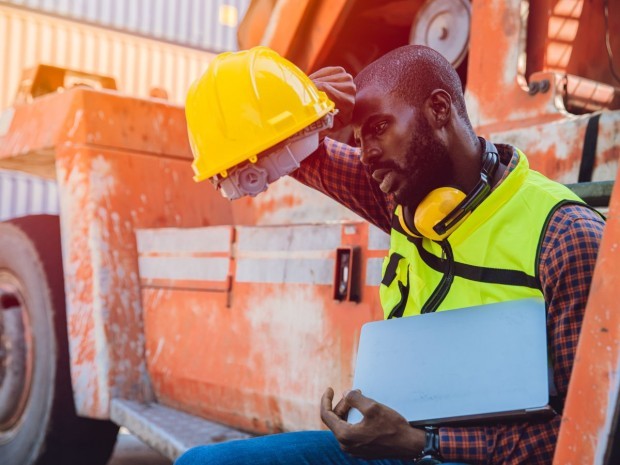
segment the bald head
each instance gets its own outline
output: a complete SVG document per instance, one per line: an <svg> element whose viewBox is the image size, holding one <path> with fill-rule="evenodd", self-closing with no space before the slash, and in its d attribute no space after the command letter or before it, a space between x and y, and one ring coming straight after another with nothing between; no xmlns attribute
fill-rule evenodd
<svg viewBox="0 0 620 465"><path fill-rule="evenodd" d="M434 89L444 89L450 96L459 116L469 125L463 94L462 85L457 73L448 61L439 53L428 47L417 45L408 45L393 50L375 61L362 70L355 78L355 83L359 91L370 85L379 87L387 93L392 93L412 105L418 107L428 98Z"/></svg>

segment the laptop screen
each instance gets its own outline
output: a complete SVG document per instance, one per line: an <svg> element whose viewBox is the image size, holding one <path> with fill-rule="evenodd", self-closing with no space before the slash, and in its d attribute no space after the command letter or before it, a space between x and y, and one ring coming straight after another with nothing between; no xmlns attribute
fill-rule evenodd
<svg viewBox="0 0 620 465"><path fill-rule="evenodd" d="M546 331L546 311L543 299L525 299L368 323L362 328L353 385L365 395L392 408L416 425L435 425L525 415L541 411L549 411L549 382ZM348 422L355 423L361 420L361 413L353 409L349 414Z"/></svg>

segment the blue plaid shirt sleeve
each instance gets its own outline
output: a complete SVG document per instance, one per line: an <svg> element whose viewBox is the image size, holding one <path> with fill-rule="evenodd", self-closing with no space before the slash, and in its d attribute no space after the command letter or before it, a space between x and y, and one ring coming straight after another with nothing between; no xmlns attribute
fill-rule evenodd
<svg viewBox="0 0 620 465"><path fill-rule="evenodd" d="M390 232L391 217L395 207L395 200L383 193L359 159L360 153L359 149L326 138L318 151L302 162L302 167L290 174L291 176L306 185L319 191L348 208L366 220L388 233Z"/></svg>

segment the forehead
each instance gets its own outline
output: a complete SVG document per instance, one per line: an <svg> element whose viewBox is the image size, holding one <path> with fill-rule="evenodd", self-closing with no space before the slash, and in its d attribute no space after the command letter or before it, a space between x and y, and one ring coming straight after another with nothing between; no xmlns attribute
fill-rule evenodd
<svg viewBox="0 0 620 465"><path fill-rule="evenodd" d="M393 93L387 91L379 86L373 85L369 85L360 90L356 94L356 98L351 123L354 128L360 128L370 119L378 115L397 115L405 112L409 113L415 110L412 106Z"/></svg>

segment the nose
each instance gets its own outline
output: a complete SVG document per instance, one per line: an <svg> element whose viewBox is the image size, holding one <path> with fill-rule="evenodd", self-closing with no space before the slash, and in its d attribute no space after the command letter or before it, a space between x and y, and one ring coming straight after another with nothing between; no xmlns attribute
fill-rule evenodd
<svg viewBox="0 0 620 465"><path fill-rule="evenodd" d="M361 154L360 161L365 165L369 165L374 162L376 162L381 155L381 151L380 151L379 147L374 144L366 143L362 142L361 147Z"/></svg>

